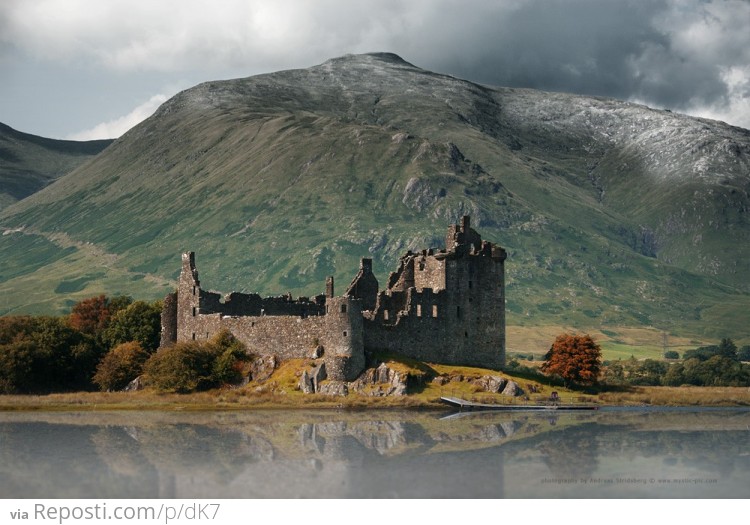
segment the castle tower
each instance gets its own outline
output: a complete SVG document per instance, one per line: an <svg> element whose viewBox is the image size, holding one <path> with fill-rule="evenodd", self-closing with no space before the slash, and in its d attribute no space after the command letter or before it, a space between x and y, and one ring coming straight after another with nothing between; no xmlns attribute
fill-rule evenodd
<svg viewBox="0 0 750 525"><path fill-rule="evenodd" d="M345 296L327 298L326 303L325 327L324 354L328 378L339 381L353 381L365 367L363 321L361 304L360 300Z"/></svg>

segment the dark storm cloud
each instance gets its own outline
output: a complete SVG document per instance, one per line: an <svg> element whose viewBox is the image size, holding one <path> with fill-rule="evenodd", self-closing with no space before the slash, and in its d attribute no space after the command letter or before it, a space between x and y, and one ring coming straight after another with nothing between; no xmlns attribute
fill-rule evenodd
<svg viewBox="0 0 750 525"><path fill-rule="evenodd" d="M635 99L666 107L686 110L694 106L729 105L731 94L724 76L733 68L741 68L749 64L750 32L750 10L745 2L698 3L666 2L609 2L596 0L549 1L533 0L519 3L514 8L457 14L450 28L443 27L445 20L437 14L430 15L424 22L433 26L435 35L445 34L462 45L453 48L436 37L428 48L441 51L433 55L429 49L414 49L415 61L429 64L436 69L489 84Z"/></svg>

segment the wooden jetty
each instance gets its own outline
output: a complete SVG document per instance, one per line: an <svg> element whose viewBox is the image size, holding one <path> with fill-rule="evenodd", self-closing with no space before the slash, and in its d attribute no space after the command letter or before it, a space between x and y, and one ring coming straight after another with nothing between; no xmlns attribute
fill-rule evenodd
<svg viewBox="0 0 750 525"><path fill-rule="evenodd" d="M478 411L494 410L497 411L517 411L540 410L597 410L599 407L595 405L564 405L560 404L540 405L506 404L497 404L479 403L452 397L441 397L440 399L443 403L461 410Z"/></svg>

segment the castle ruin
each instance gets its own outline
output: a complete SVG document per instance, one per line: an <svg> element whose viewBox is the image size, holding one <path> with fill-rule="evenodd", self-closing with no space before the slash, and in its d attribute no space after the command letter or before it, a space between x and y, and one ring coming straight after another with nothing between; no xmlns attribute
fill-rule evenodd
<svg viewBox="0 0 750 525"><path fill-rule="evenodd" d="M257 294L231 293L224 297L201 288L193 251L183 254L178 290L165 298L162 314L162 348L179 341L206 340L222 330L227 329L255 355L274 356L279 359L309 358L314 349L322 347L328 378L340 381L352 381L365 369L366 355L379 351L392 352L427 362L501 369L505 363L505 317L504 262L507 254L501 246L483 240L470 226L470 218L466 215L458 225L449 226L444 249L409 252L401 257L397 271L390 274L385 289L381 290L372 269L372 259L362 259L359 271L343 295L335 297L333 277L326 279L326 293L311 298L286 296L262 298Z"/></svg>

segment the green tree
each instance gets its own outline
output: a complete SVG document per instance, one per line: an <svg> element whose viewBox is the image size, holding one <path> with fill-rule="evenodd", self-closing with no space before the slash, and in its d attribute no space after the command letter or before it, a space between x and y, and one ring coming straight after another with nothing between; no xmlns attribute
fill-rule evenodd
<svg viewBox="0 0 750 525"><path fill-rule="evenodd" d="M149 353L137 342L129 342L118 345L105 355L97 367L93 382L99 386L101 390L108 391L121 390L142 373L144 364L149 357Z"/></svg>
<svg viewBox="0 0 750 525"><path fill-rule="evenodd" d="M654 386L662 385L662 380L668 369L669 365L663 362L651 359L647 359L640 364L632 370L628 378L628 383L635 385Z"/></svg>
<svg viewBox="0 0 750 525"><path fill-rule="evenodd" d="M542 365L541 369L545 374L558 376L562 378L566 385L573 383L592 384L597 382L601 367L601 347L588 335L580 335L560 334L556 339L545 356L545 361Z"/></svg>
<svg viewBox="0 0 750 525"><path fill-rule="evenodd" d="M750 345L743 345L738 351L738 359L741 361L750 361Z"/></svg>
<svg viewBox="0 0 750 525"><path fill-rule="evenodd" d="M664 358L670 360L676 360L680 358L680 356L678 352L673 350L669 350L664 353Z"/></svg>
<svg viewBox="0 0 750 525"><path fill-rule="evenodd" d="M3 385L3 391L23 393L60 391L91 388L90 380L101 353L91 338L69 326L66 319L51 317L12 316L0 319L0 381Z"/></svg>
<svg viewBox="0 0 750 525"><path fill-rule="evenodd" d="M720 343L718 347L717 355L728 358L728 359L737 360L737 348L731 339L727 338L723 338Z"/></svg>
<svg viewBox="0 0 750 525"><path fill-rule="evenodd" d="M158 348L160 342L161 320L161 302L148 303L143 301L136 301L116 313L111 320L103 335L104 341L110 349L122 343L137 341L145 351L152 352Z"/></svg>

